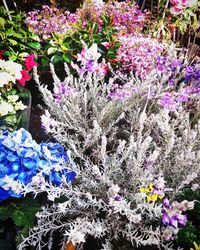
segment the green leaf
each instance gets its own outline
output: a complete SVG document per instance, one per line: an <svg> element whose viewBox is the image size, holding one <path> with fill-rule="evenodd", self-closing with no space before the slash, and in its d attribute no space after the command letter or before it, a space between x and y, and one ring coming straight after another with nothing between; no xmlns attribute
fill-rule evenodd
<svg viewBox="0 0 200 250"><path fill-rule="evenodd" d="M63 42L66 43L67 43L71 42L72 38L70 37L66 37Z"/></svg>
<svg viewBox="0 0 200 250"><path fill-rule="evenodd" d="M51 62L54 64L56 64L63 61L63 59L61 55L55 55L51 58Z"/></svg>
<svg viewBox="0 0 200 250"><path fill-rule="evenodd" d="M16 40L12 39L9 38L8 40L11 44L12 45L14 46L18 44L18 42Z"/></svg>
<svg viewBox="0 0 200 250"><path fill-rule="evenodd" d="M92 27L93 33L96 33L98 31L98 27L97 23L94 23Z"/></svg>
<svg viewBox="0 0 200 250"><path fill-rule="evenodd" d="M13 27L6 30L6 35L8 36L12 36L14 32L13 29Z"/></svg>
<svg viewBox="0 0 200 250"><path fill-rule="evenodd" d="M62 54L64 55L62 56L65 62L66 62L70 63L72 61L72 57L70 53L64 53L66 54Z"/></svg>
<svg viewBox="0 0 200 250"><path fill-rule="evenodd" d="M14 32L13 35L13 37L20 38L18 39L23 39L24 37L22 34Z"/></svg>
<svg viewBox="0 0 200 250"><path fill-rule="evenodd" d="M34 49L40 49L41 47L40 43L38 42L29 42L31 43L27 43L27 45Z"/></svg>
<svg viewBox="0 0 200 250"><path fill-rule="evenodd" d="M0 26L4 28L6 22L4 18L2 17L0 17Z"/></svg>
<svg viewBox="0 0 200 250"><path fill-rule="evenodd" d="M47 49L47 54L49 55L54 54L57 50L57 48L55 47L51 47Z"/></svg>
<svg viewBox="0 0 200 250"><path fill-rule="evenodd" d="M12 215L12 218L15 224L19 226L25 226L30 223L29 222L29 221L23 212L18 210L15 210Z"/></svg>
<svg viewBox="0 0 200 250"><path fill-rule="evenodd" d="M46 58L43 58L41 59L42 65L47 65L49 62L50 61Z"/></svg>
<svg viewBox="0 0 200 250"><path fill-rule="evenodd" d="M106 26L107 25L110 23L110 18L108 16L104 16L106 17L103 17L103 20Z"/></svg>
<svg viewBox="0 0 200 250"><path fill-rule="evenodd" d="M18 57L18 53L15 54L14 52L10 57L9 55L9 60L15 61Z"/></svg>
<svg viewBox="0 0 200 250"><path fill-rule="evenodd" d="M93 36L95 43L100 43L101 42L101 38L98 34L94 34Z"/></svg>

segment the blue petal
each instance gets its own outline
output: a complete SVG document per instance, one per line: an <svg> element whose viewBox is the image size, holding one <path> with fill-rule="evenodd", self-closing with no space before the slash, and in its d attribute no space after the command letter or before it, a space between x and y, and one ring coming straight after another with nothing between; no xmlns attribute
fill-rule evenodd
<svg viewBox="0 0 200 250"><path fill-rule="evenodd" d="M0 178L5 177L7 174L8 176L10 172L11 172L8 166L5 166L1 164L0 167Z"/></svg>
<svg viewBox="0 0 200 250"><path fill-rule="evenodd" d="M7 199L9 196L8 192L2 188L0 186L0 202Z"/></svg>
<svg viewBox="0 0 200 250"><path fill-rule="evenodd" d="M17 180L22 183L26 183L27 181L27 177L28 179L27 173L23 172L22 172L17 176Z"/></svg>
<svg viewBox="0 0 200 250"><path fill-rule="evenodd" d="M38 153L36 152L32 149L27 149L24 155L25 158L34 158L38 156Z"/></svg>
<svg viewBox="0 0 200 250"><path fill-rule="evenodd" d="M34 174L30 171L26 172L22 172L17 176L16 180L17 180L22 183L26 185L30 182L32 178L35 174Z"/></svg>
<svg viewBox="0 0 200 250"><path fill-rule="evenodd" d="M15 142L10 138L9 137L5 138L2 142L2 146L3 145L9 149L13 151L15 151Z"/></svg>
<svg viewBox="0 0 200 250"><path fill-rule="evenodd" d="M23 166L34 171L36 167L36 160L35 159L27 158L23 158L22 161Z"/></svg>
<svg viewBox="0 0 200 250"><path fill-rule="evenodd" d="M14 161L16 162L12 162L10 165L11 170L12 168L12 172L19 172L19 171L21 167L21 165L19 161Z"/></svg>
<svg viewBox="0 0 200 250"><path fill-rule="evenodd" d="M58 172L52 171L49 175L49 181L53 184L57 185L58 186L63 182L62 175Z"/></svg>
<svg viewBox="0 0 200 250"><path fill-rule="evenodd" d="M11 197L18 198L22 197L22 195L23 194L19 193L18 194L14 192L10 189L9 191L8 189L8 193Z"/></svg>
<svg viewBox="0 0 200 250"><path fill-rule="evenodd" d="M49 167L49 162L47 160L41 159L37 161L37 168L40 169L44 169Z"/></svg>
<svg viewBox="0 0 200 250"><path fill-rule="evenodd" d="M9 152L6 158L8 159L6 160L10 160L8 161L13 162L19 159L19 157L13 152Z"/></svg>
<svg viewBox="0 0 200 250"><path fill-rule="evenodd" d="M6 158L6 154L7 155L5 150L0 150L0 161L4 160Z"/></svg>
<svg viewBox="0 0 200 250"><path fill-rule="evenodd" d="M73 171L71 172L67 172L69 173L64 174L67 179L67 182L73 182L77 174Z"/></svg>

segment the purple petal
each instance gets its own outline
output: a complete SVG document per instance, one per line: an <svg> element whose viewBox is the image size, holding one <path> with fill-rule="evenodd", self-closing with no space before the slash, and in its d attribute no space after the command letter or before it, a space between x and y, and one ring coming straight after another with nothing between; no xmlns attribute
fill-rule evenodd
<svg viewBox="0 0 200 250"><path fill-rule="evenodd" d="M165 225L169 225L170 221L170 219L168 215L169 214L164 213L162 216L162 223Z"/></svg>
<svg viewBox="0 0 200 250"><path fill-rule="evenodd" d="M176 219L179 221L177 222L183 226L185 226L187 222L187 216L185 215L177 214L176 217Z"/></svg>
<svg viewBox="0 0 200 250"><path fill-rule="evenodd" d="M178 228L178 221L174 215L170 220L171 227L172 225L174 228Z"/></svg>
<svg viewBox="0 0 200 250"><path fill-rule="evenodd" d="M170 206L169 200L166 198L163 200L163 206L167 208Z"/></svg>

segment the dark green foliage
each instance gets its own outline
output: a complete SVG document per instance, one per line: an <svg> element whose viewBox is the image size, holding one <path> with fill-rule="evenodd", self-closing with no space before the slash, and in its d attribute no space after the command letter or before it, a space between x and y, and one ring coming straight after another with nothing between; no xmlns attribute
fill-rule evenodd
<svg viewBox="0 0 200 250"><path fill-rule="evenodd" d="M180 198L183 200L185 199L190 201L195 200L195 206L193 210L187 212L188 218L188 222L185 228L181 229L178 234L177 244L185 249L190 249L188 248L193 247L193 242L195 242L198 244L200 244L200 192L198 191L193 191L189 189L182 194Z"/></svg>

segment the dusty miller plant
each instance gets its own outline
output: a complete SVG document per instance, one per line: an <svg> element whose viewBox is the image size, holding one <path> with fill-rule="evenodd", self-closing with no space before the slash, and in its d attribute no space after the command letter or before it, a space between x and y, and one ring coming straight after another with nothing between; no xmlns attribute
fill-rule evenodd
<svg viewBox="0 0 200 250"><path fill-rule="evenodd" d="M40 250L44 246L43 237L48 235L49 240L48 245L51 250L53 233L58 231L63 237L60 248L64 247L64 242L72 242L80 250L88 235L101 239L102 250L115 249L122 238L130 249L140 245L157 245L159 249L173 249L173 244L169 243L176 237L181 221L175 216L176 227L170 220L167 224L164 219L167 213L179 213L180 217L185 211L193 208L193 202L183 201L178 200L178 195L186 188L198 188L200 156L200 121L198 120L191 125L190 113L182 106L178 110L171 112L161 106L158 100L165 89L164 79L158 78L153 72L143 81L131 75L126 84L134 87L131 96L122 100L113 99L108 96L112 91L113 83L122 77L116 75L110 78L109 82L97 74L85 74L77 78L70 74L69 69L65 66L67 76L63 82L57 77L52 64L51 67L54 83L54 93L48 90L46 86L41 85L36 71L35 78L46 104L46 114L41 118L47 132L51 134L71 152L72 157L76 163L76 171L78 175L74 184L59 187L59 197L65 198L63 202L55 199L52 206L44 207L37 215L37 225L30 230L29 236L23 239L18 249L25 249L27 245L31 245ZM55 101L56 89L62 84L73 90L70 94L60 94L59 103ZM151 99L151 90L154 90L154 97ZM172 205L166 204L166 199Z"/></svg>

